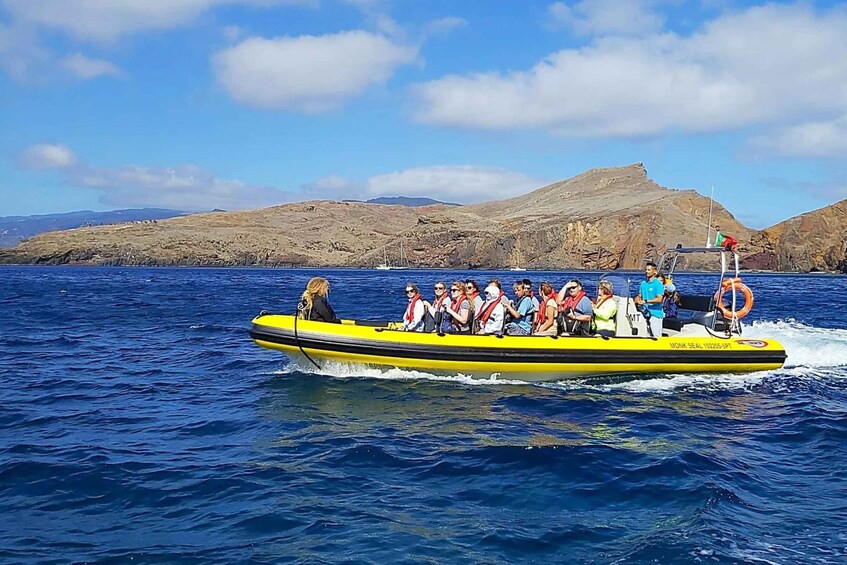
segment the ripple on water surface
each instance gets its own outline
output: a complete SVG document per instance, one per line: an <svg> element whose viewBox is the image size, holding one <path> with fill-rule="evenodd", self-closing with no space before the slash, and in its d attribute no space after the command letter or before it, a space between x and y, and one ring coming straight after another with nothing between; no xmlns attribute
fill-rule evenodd
<svg viewBox="0 0 847 565"><path fill-rule="evenodd" d="M702 562L839 563L847 560L847 473L847 332L804 303L785 320L785 282L779 277L756 277L757 304L744 335L781 340L789 353L782 370L745 375L668 375L646 380L583 380L541 384L334 365L319 373L287 363L283 355L255 347L246 335L250 317L260 309L286 310L314 270L56 269L2 267L5 283L0 289L0 374L0 515L0 562L146 562L431 561L464 563L550 560L560 562ZM438 273L330 272L334 303L342 316L360 317L361 297L376 288L400 289L408 277L421 283L446 277ZM843 301L842 279L803 279L810 293L819 285ZM373 305L375 316L391 317L403 299L399 293Z"/></svg>

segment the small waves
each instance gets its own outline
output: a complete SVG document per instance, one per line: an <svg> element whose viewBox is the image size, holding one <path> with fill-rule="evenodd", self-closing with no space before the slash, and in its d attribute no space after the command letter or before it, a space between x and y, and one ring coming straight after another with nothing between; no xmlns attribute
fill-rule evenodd
<svg viewBox="0 0 847 565"><path fill-rule="evenodd" d="M494 374L484 379L336 363L287 363L283 355L253 346L247 332L252 314L263 308L286 309L315 271L285 270L3 268L4 285L0 286L0 376L0 562L403 562L496 563L529 562L714 562L835 563L847 560L844 462L847 458L847 330L817 327L833 323L811 308L798 312L798 321L776 319L782 309L764 292L757 294L757 311L778 321L755 321L744 335L781 340L790 359L782 370L745 375L679 375L606 382L590 379L533 385ZM400 288L409 275L421 280L442 274L330 271L339 314L361 316L360 296L374 288ZM377 306L376 316L394 315L396 292ZM781 281L760 277L760 287L784 287ZM806 286L832 282L811 278Z"/></svg>

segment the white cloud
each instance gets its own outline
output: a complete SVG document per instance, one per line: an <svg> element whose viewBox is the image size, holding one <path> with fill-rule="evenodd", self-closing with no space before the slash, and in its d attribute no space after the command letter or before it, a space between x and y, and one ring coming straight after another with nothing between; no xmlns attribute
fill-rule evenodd
<svg viewBox="0 0 847 565"><path fill-rule="evenodd" d="M105 60L92 58L78 53L66 57L61 61L61 65L68 71L80 79L86 80L106 75L121 76L122 72L117 66Z"/></svg>
<svg viewBox="0 0 847 565"><path fill-rule="evenodd" d="M758 152L764 152L784 157L810 157L815 158L838 157L847 157L847 114L830 121L810 122L788 127L771 132L767 135L757 136L750 141L751 148Z"/></svg>
<svg viewBox="0 0 847 565"><path fill-rule="evenodd" d="M274 39L250 38L229 49L222 50L212 57L212 66L218 81L235 100L244 104L257 107L294 109L309 112L323 112L337 107L346 99L359 94L372 85L386 83L398 66L412 62L417 56L417 49L397 44L383 36L361 30L322 36L283 37Z"/></svg>
<svg viewBox="0 0 847 565"><path fill-rule="evenodd" d="M39 144L28 148L19 155L18 164L21 168L36 170L60 170L65 183L71 186L93 189L101 192L101 201L106 204L121 207L162 207L190 211L210 210L216 208L228 210L258 208L280 204L292 199L293 194L271 187L254 185L238 180L219 178L211 171L192 165L182 165L174 167L143 167L132 165L110 168L102 168L79 162L71 149L63 145Z"/></svg>
<svg viewBox="0 0 847 565"><path fill-rule="evenodd" d="M218 178L210 171L191 165L173 167L151 168L131 165L108 169L86 167L73 171L66 180L70 184L103 191L101 199L105 204L123 207L162 207L189 211L219 209L233 210L265 207L279 204L290 199L289 194L274 188L252 185L242 181Z"/></svg>
<svg viewBox="0 0 847 565"><path fill-rule="evenodd" d="M4 25L0 22L0 70L17 79L23 79L32 75L35 69L50 61L51 57L48 51L39 45L37 37L33 31L18 25Z"/></svg>
<svg viewBox="0 0 847 565"><path fill-rule="evenodd" d="M576 33L590 35L614 34L635 35L658 31L663 27L665 17L655 10L658 0L582 0L573 4L562 2L555 2L548 6L548 15L553 25L562 25L573 29Z"/></svg>
<svg viewBox="0 0 847 565"><path fill-rule="evenodd" d="M389 3L389 0L342 0L344 3L352 5L363 11L368 11L375 8L382 8Z"/></svg>
<svg viewBox="0 0 847 565"><path fill-rule="evenodd" d="M306 187L309 192L320 194L323 198L342 199L368 199L381 196L415 196L432 198L437 200L464 204L496 200L526 193L547 184L546 180L517 172L496 168L454 165L413 168L397 172L374 176L362 183L336 176L324 177Z"/></svg>
<svg viewBox="0 0 847 565"><path fill-rule="evenodd" d="M766 185L803 198L807 200L810 198L819 200L828 204L836 200L841 200L847 198L847 183L844 179L847 172L843 166L834 168L826 178L816 181L800 181L783 178L766 178L761 181Z"/></svg>
<svg viewBox="0 0 847 565"><path fill-rule="evenodd" d="M430 21L425 25L423 34L424 36L437 35L443 35L457 28L466 26L467 22L464 18L449 16Z"/></svg>
<svg viewBox="0 0 847 565"><path fill-rule="evenodd" d="M222 35L229 41L234 41L238 39L243 36L244 32L241 27L234 25L223 26Z"/></svg>
<svg viewBox="0 0 847 565"><path fill-rule="evenodd" d="M190 23L209 9L226 5L243 5L261 7L286 4L293 5L314 5L317 0L0 0L1 4L15 20L61 30L79 39L99 41L112 41L123 35L149 30L169 29Z"/></svg>
<svg viewBox="0 0 847 565"><path fill-rule="evenodd" d="M18 157L18 166L25 169L36 170L56 170L67 169L76 165L76 157L71 149L61 144L37 144L29 147L22 152Z"/></svg>
<svg viewBox="0 0 847 565"><path fill-rule="evenodd" d="M672 131L704 132L723 131L754 125L780 124L810 116L842 115L847 109L847 17L844 9L817 14L811 6L803 5L769 5L721 16L690 37L662 33L642 38L602 38L581 49L566 49L552 54L527 71L449 76L418 86L419 104L418 121L468 129L501 129L542 128L553 133L579 137L637 137Z"/></svg>

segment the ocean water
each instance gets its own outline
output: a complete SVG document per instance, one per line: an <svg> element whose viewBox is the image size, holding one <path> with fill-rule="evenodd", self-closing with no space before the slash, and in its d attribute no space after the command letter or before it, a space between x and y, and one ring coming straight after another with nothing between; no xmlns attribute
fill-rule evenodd
<svg viewBox="0 0 847 565"><path fill-rule="evenodd" d="M567 273L461 273L334 270L80 268L1 267L0 294L0 563L249 563L322 562L499 563L846 563L847 555L847 281L844 277L755 275L744 278L756 293L756 307L746 319L745 335L779 338L789 353L785 369L748 375L686 375L604 382L578 381L535 385L332 366L320 374L291 365L281 353L257 348L247 336L251 318L260 311L291 312L307 279L320 273L332 281L331 301L342 317L400 318L404 307L403 284L416 280L429 296L433 282L471 275L483 283L491 276L566 282ZM711 289L696 276L675 279L681 289ZM581 273L586 286L593 289L597 273Z"/></svg>

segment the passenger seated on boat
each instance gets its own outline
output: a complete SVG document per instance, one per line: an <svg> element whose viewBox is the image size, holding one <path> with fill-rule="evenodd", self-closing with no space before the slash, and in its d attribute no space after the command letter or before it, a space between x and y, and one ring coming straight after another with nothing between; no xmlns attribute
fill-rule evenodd
<svg viewBox="0 0 847 565"><path fill-rule="evenodd" d="M478 313L485 299L481 295L479 287L475 280L470 279L465 280L466 294L470 301L471 301L472 313Z"/></svg>
<svg viewBox="0 0 847 565"><path fill-rule="evenodd" d="M432 303L424 301L424 305L427 310L429 315L432 316L434 324L434 330L440 332L448 332L452 330L449 316L445 318L444 313L445 309L449 303L450 299L445 282L439 281L433 286L435 297Z"/></svg>
<svg viewBox="0 0 847 565"><path fill-rule="evenodd" d="M407 283L405 287L405 292L409 302L405 312L401 329L404 331L424 332L424 316L426 311L417 286L412 283Z"/></svg>
<svg viewBox="0 0 847 565"><path fill-rule="evenodd" d="M560 333L571 335L588 335L590 332L590 326L593 314L593 304L584 291L580 280L574 279L565 285L570 295L565 300L562 304L562 309L563 327L559 329Z"/></svg>
<svg viewBox="0 0 847 565"><path fill-rule="evenodd" d="M593 313L593 319L595 334L606 337L613 337L616 332L616 322L617 304L613 297L613 284L609 281L605 280L600 282L599 287L598 296L594 304Z"/></svg>
<svg viewBox="0 0 847 565"><path fill-rule="evenodd" d="M303 293L298 308L298 317L302 319L335 323L340 323L340 319L335 314L328 300L330 284L325 278L319 277L314 277L309 280Z"/></svg>
<svg viewBox="0 0 847 565"><path fill-rule="evenodd" d="M555 293L551 284L547 282L541 282L539 288L539 293L541 297L541 303L536 317L536 321L533 335L546 336L554 336L557 334L556 319L558 310L558 306Z"/></svg>
<svg viewBox="0 0 847 565"><path fill-rule="evenodd" d="M527 294L530 296L533 304L533 308L532 312L533 316L533 327L534 325L535 318L540 306L539 301L532 289L532 283L530 279L526 278L522 281Z"/></svg>
<svg viewBox="0 0 847 565"><path fill-rule="evenodd" d="M677 318L679 309L681 302L680 296L673 283L669 282L665 284L665 291L663 301L663 307L665 318Z"/></svg>
<svg viewBox="0 0 847 565"><path fill-rule="evenodd" d="M502 301L503 297L499 288L494 285L488 285L485 290L486 299L476 316L474 322L477 329L476 333L483 335L502 334L504 323L505 311Z"/></svg>
<svg viewBox="0 0 847 565"><path fill-rule="evenodd" d="M451 285L450 290L451 300L445 308L445 318L449 318L452 333L470 333L470 326L472 322L471 307L471 301L465 294L465 284L461 281L454 281Z"/></svg>
<svg viewBox="0 0 847 565"><path fill-rule="evenodd" d="M506 335L530 335L532 331L531 325L532 309L533 308L532 301L521 280L514 283L513 287L516 295L516 300L514 304L508 302L505 306L507 315L511 317L511 321L506 324L505 329Z"/></svg>

